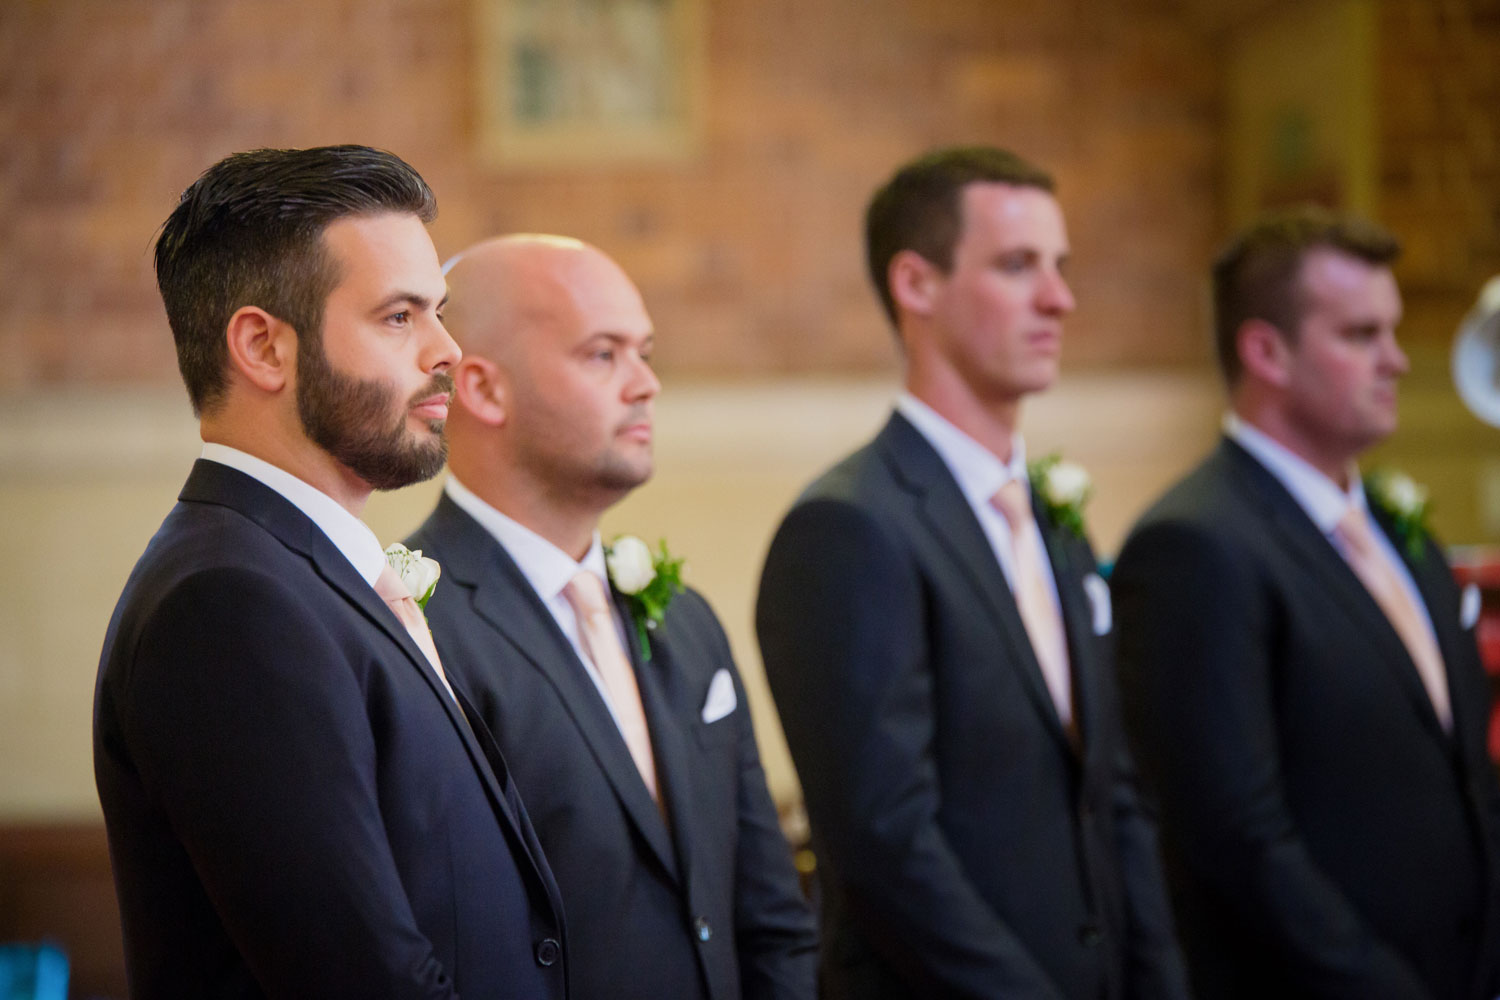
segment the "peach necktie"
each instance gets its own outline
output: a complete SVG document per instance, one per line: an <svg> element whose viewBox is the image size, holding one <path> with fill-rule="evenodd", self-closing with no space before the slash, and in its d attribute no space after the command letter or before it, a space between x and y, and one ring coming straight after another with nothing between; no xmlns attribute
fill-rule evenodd
<svg viewBox="0 0 1500 1000"><path fill-rule="evenodd" d="M654 757L638 685L633 669L623 648L600 580L591 572L584 570L575 575L563 590L575 612L583 647L601 677L626 746L652 798L659 801Z"/></svg>
<svg viewBox="0 0 1500 1000"><path fill-rule="evenodd" d="M1072 733L1070 666L1065 635L1059 609L1042 567L1045 556L1041 549L1030 503L1029 491L1024 481L1012 478L990 500L1010 524L1015 577L1013 589L1019 610L1049 692L1065 729Z"/></svg>
<svg viewBox="0 0 1500 1000"><path fill-rule="evenodd" d="M1442 655L1432 634L1389 558L1377 544L1367 517L1361 508L1351 505L1335 529L1335 533L1343 543L1347 562L1383 611L1407 648L1444 730L1451 731L1452 719L1450 698Z"/></svg>
<svg viewBox="0 0 1500 1000"><path fill-rule="evenodd" d="M386 563L374 585L377 594L383 599L403 625L431 664L446 690L457 701L452 687L442 666L425 617L398 574L390 565Z"/></svg>

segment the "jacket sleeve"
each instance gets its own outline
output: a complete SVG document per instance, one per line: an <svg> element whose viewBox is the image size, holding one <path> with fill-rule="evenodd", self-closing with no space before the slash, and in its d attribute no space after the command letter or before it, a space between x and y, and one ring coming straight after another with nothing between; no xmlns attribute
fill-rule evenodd
<svg viewBox="0 0 1500 1000"><path fill-rule="evenodd" d="M129 671L117 692L121 730L144 788L164 812L226 930L267 996L443 998L455 996L453 982L416 924L383 826L377 788L377 749L361 690L349 663L352 652L289 588L257 571L223 568L193 574L168 593L143 622Z"/></svg>
<svg viewBox="0 0 1500 1000"><path fill-rule="evenodd" d="M1159 521L1136 532L1120 556L1113 579L1117 619L1118 663L1130 732L1168 831L1188 870L1245 923L1263 933L1312 994L1332 999L1433 1000L1408 962L1376 936L1369 924L1313 859L1291 815L1282 782L1274 709L1275 594L1259 579L1255 556L1186 521Z"/></svg>
<svg viewBox="0 0 1500 1000"><path fill-rule="evenodd" d="M799 772L819 852L820 877L838 883L853 919L916 994L961 998L1027 997L1036 1000L1062 1000L1059 989L973 886L936 821L941 797L933 755L933 676L928 662L923 582L910 554L868 513L838 500L818 499L801 503L788 517L773 542L760 586L756 624L768 675Z"/></svg>

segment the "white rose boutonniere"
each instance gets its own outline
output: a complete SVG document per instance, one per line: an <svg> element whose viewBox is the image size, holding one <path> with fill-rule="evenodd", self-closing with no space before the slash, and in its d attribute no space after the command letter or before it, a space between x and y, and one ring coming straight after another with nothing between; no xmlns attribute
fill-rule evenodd
<svg viewBox="0 0 1500 1000"><path fill-rule="evenodd" d="M1363 478L1368 499L1392 518L1396 532L1412 560L1421 560L1428 536L1429 490L1401 471L1389 468L1376 468Z"/></svg>
<svg viewBox="0 0 1500 1000"><path fill-rule="evenodd" d="M421 550L410 551L401 543L394 543L385 549L386 560L399 576L418 606L425 611L425 607L433 593L442 571L437 561L423 556Z"/></svg>
<svg viewBox="0 0 1500 1000"><path fill-rule="evenodd" d="M1085 537L1084 507L1092 496L1093 488L1091 477L1082 466L1062 459L1060 455L1055 453L1028 464L1028 476L1034 491L1043 504L1050 519L1061 528L1080 538Z"/></svg>
<svg viewBox="0 0 1500 1000"><path fill-rule="evenodd" d="M664 540L659 543L659 553L653 554L645 542L635 536L618 536L604 551L611 581L616 589L626 596L642 657L648 661L651 657L648 632L657 628L664 619L665 610L674 596L684 590L681 578L683 559L671 557Z"/></svg>

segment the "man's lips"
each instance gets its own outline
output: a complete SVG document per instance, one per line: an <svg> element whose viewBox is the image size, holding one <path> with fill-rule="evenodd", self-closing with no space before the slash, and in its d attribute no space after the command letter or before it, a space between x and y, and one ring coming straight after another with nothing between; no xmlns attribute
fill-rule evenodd
<svg viewBox="0 0 1500 1000"><path fill-rule="evenodd" d="M1061 331L1053 330L1038 330L1028 335L1027 340L1030 346L1039 350L1054 352L1060 352L1062 337Z"/></svg>
<svg viewBox="0 0 1500 1000"><path fill-rule="evenodd" d="M643 443L650 443L652 438L652 425L648 420L629 424L620 429L619 435Z"/></svg>
<svg viewBox="0 0 1500 1000"><path fill-rule="evenodd" d="M420 418L427 420L446 420L448 414L451 397L445 393L440 393L426 398L414 404L411 408L411 412Z"/></svg>

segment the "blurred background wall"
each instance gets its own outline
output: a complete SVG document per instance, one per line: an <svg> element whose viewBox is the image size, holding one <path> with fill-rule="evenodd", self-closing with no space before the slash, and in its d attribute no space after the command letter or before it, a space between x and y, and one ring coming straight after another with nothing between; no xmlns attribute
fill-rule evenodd
<svg viewBox="0 0 1500 1000"><path fill-rule="evenodd" d="M859 235L864 200L898 163L933 145L976 141L1009 146L1053 170L1069 222L1078 310L1069 325L1063 382L1027 412L1033 451L1062 450L1090 467L1099 488L1089 517L1106 557L1142 507L1211 442L1222 401L1208 360L1205 272L1216 244L1259 207L1309 198L1371 214L1396 229L1408 251L1398 270L1408 310L1403 336L1413 358L1400 432L1377 453L1433 487L1435 526L1449 542L1500 542L1500 435L1458 406L1445 370L1451 334L1484 280L1500 270L1500 0L326 0L0 0L0 523L5 524L0 604L0 828L88 830L98 820L89 753L90 700L99 644L123 578L173 499L198 446L149 264L154 233L184 187L220 156L248 147L360 142L393 149L424 173L441 202L433 237L443 257L499 231L551 231L583 237L614 255L639 283L659 328L658 477L610 514L607 528L668 539L726 622L749 685L774 794L790 806L797 786L760 673L750 622L758 567L777 519L810 476L877 428L899 381L896 350L864 276ZM383 539L396 539L419 523L437 490L433 483L374 500L368 518ZM566 86L609 98L568 104Z"/></svg>

